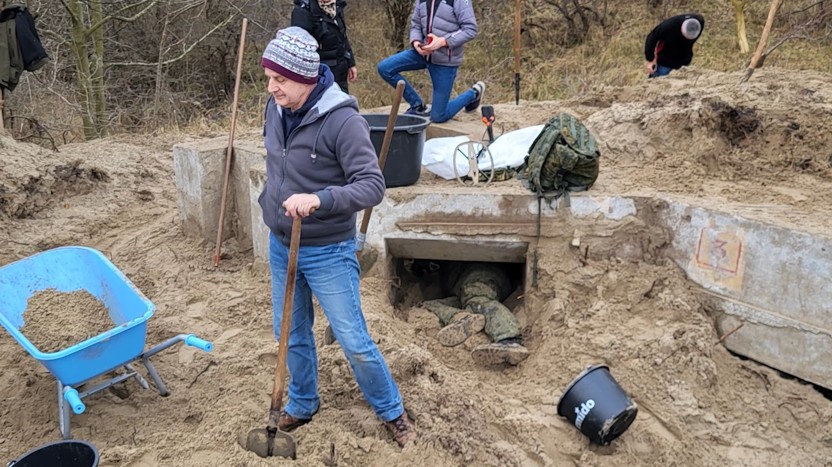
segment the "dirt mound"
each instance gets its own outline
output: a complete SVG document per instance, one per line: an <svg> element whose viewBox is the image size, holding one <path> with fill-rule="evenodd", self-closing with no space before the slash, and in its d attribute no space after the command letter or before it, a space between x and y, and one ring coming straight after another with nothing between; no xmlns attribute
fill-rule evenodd
<svg viewBox="0 0 832 467"><path fill-rule="evenodd" d="M375 276L362 280L362 298L370 331L387 360L420 431L419 444L400 450L366 404L338 345L318 346L321 409L312 422L294 432L302 465L333 465L333 452L339 466L526 465L824 465L832 456L832 439L824 429L832 420L832 404L811 387L780 376L776 371L732 356L718 343L711 318L683 274L660 256L668 233L634 222L598 236L586 258L570 245L571 229L541 248L539 291L527 296L517 312L531 356L515 368L479 368L469 351L487 338L478 334L454 349L441 346L434 338L440 327L434 315L417 307L396 311L387 299L391 283ZM142 146L111 139L63 147L60 155L38 150L21 162L4 167L0 181L16 196L24 191L17 180L29 180L75 160L108 174L110 181L60 203L44 204L36 217L0 222L0 235L15 239L0 251L0 265L56 245L81 244L100 249L157 307L148 324L148 347L179 333L194 333L215 343L212 354L181 346L153 357L172 394L165 399L132 381L86 399L87 413L72 418L73 436L93 442L102 453L102 465L138 467L226 465L264 466L299 465L288 460L262 460L239 447L236 436L261 425L268 406L276 355L268 274L252 261L250 248L227 241L219 269L211 267L212 246L181 235L168 140L142 141ZM571 110L586 120L600 139L605 161L597 192L634 193L666 192L700 198L699 203L722 206L726 198L741 203L772 203L791 212L798 196L807 210L826 211L830 192L823 156L832 153L828 129L832 88L827 75L760 70L745 87L735 88L733 76L692 70L630 88L605 88L566 103L500 104L498 121L517 127L541 123L557 110ZM54 378L4 332L0 334L0 421L0 459L10 460L32 447L58 439ZM593 446L555 411L560 392L587 365L604 362L640 407L637 420L620 439L608 447ZM315 324L316 338L322 343L324 318Z"/></svg>
<svg viewBox="0 0 832 467"><path fill-rule="evenodd" d="M0 217L28 218L65 198L90 193L98 184L107 182L111 179L106 171L90 164L86 159L67 157L66 153L49 151L34 145L17 142L4 136L0 141L0 149L3 153L3 164L0 168Z"/></svg>
<svg viewBox="0 0 832 467"><path fill-rule="evenodd" d="M808 202L826 211L832 191L832 77L819 72L769 69L758 70L748 83L737 85L742 73L719 73L692 68L673 72L670 76L627 87L601 87L576 98L564 101L524 102L519 106L512 104L495 104L497 133L543 123L560 111L569 111L580 117L598 138L602 154L601 174L594 190L619 194L667 193L708 197L731 202L752 204ZM459 114L456 119L467 122L476 122L478 114Z"/></svg>

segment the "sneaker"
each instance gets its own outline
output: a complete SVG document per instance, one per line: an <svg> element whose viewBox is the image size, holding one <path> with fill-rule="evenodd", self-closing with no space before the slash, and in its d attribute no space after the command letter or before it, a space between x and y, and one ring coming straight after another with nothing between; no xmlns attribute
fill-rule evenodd
<svg viewBox="0 0 832 467"><path fill-rule="evenodd" d="M430 115L430 111L428 107L423 104L418 105L420 106L412 106L404 112L407 115L415 115L423 117L427 117Z"/></svg>
<svg viewBox="0 0 832 467"><path fill-rule="evenodd" d="M517 365L529 356L529 351L523 346L517 343L504 343L504 341L497 343L484 344L476 347L472 352L472 357L476 363L484 366L508 364L511 365Z"/></svg>
<svg viewBox="0 0 832 467"><path fill-rule="evenodd" d="M460 318L455 320L440 330L437 335L437 339L443 346L452 347L461 344L471 336L483 330L486 323L486 319L484 315L463 312L459 314Z"/></svg>
<svg viewBox="0 0 832 467"><path fill-rule="evenodd" d="M405 410L398 418L384 423L385 427L390 431L394 439L398 444L402 448L410 442L415 441L417 437L415 426Z"/></svg>
<svg viewBox="0 0 832 467"><path fill-rule="evenodd" d="M482 99L486 86L484 82L478 80L471 88L476 92L476 96L475 100L465 106L465 112L472 112L476 110L480 106Z"/></svg>

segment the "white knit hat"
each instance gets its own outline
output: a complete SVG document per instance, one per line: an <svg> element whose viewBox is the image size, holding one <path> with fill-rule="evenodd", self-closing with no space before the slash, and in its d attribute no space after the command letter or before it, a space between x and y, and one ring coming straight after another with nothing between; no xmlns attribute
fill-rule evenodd
<svg viewBox="0 0 832 467"><path fill-rule="evenodd" d="M698 38L701 32L701 25L699 21L695 18L689 18L683 21L681 30L682 34L686 39L690 40L694 40Z"/></svg>
<svg viewBox="0 0 832 467"><path fill-rule="evenodd" d="M317 83L319 71L320 59L317 51L318 45L316 40L305 30L299 27L292 26L278 31L274 39L269 42L262 56L261 65L276 72L290 80L307 84L313 84Z"/></svg>

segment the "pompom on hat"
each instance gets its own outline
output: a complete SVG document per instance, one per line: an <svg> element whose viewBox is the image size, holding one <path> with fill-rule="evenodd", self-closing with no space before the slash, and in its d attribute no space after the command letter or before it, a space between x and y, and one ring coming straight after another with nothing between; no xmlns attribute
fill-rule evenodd
<svg viewBox="0 0 832 467"><path fill-rule="evenodd" d="M317 51L318 45L316 40L305 30L299 27L292 26L284 29L278 30L274 39L269 42L262 56L261 65L281 75L290 80L306 84L315 84L318 80L320 61Z"/></svg>

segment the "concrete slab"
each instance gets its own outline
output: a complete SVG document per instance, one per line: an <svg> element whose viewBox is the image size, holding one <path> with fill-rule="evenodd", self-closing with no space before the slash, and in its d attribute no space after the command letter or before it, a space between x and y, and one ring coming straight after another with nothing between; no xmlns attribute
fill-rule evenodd
<svg viewBox="0 0 832 467"><path fill-rule="evenodd" d="M467 136L472 139L478 140L481 139L485 131L484 124L476 122L463 122L451 120L451 121L439 124L437 123L431 123L427 128L425 134L426 140L433 138L446 137Z"/></svg>
<svg viewBox="0 0 832 467"><path fill-rule="evenodd" d="M224 168L227 144L227 138L215 138L196 142L178 144L173 146L173 156L175 179L178 195L177 199L182 227L186 234L212 242L216 241L224 175ZM224 230L224 239L233 235L231 219L227 215Z"/></svg>
<svg viewBox="0 0 832 467"><path fill-rule="evenodd" d="M254 258L260 260L268 262L269 252L269 229L264 223L261 209L258 202L259 197L265 187L266 181L266 167L264 161L252 166L249 170L249 176L247 180L249 184L249 199L250 207L249 211L250 225L250 229Z"/></svg>
<svg viewBox="0 0 832 467"><path fill-rule="evenodd" d="M743 323L742 327L724 341L725 346L733 351L822 386L832 388L832 276L832 238L810 234L699 207L671 204L662 217L663 222L676 233L668 254L687 273L690 279L701 286L708 306L718 313L717 327L721 336Z"/></svg>
<svg viewBox="0 0 832 467"><path fill-rule="evenodd" d="M265 150L262 141L258 143L246 141L235 142L235 147L230 188L233 192L233 213L232 218L234 233L241 245L253 245L253 226L259 225L252 223L252 210L259 209L257 198L262 189L256 191L256 193L251 193L250 173L252 168L262 166L265 176Z"/></svg>
<svg viewBox="0 0 832 467"><path fill-rule="evenodd" d="M534 263L560 260L558 255L582 253L590 259L614 256L634 262L669 257L700 287L705 304L716 313L716 327L720 336L743 325L723 343L733 351L822 386L832 389L832 262L832 236L804 232L794 225L774 225L761 216L739 214L735 207L721 206L719 210L697 205L697 201L658 194L647 196L616 196L597 192L575 193L552 206L542 205L538 237L538 204L536 198L518 183L506 182L487 190L452 184L421 183L404 189L390 189L370 220L365 249L376 250L380 259L368 273L394 277L393 258L408 258L525 262L529 279L535 277ZM174 154L180 209L187 233L214 240L224 153L221 141L175 146ZM234 181L236 206L235 233L250 240L255 258L268 261L268 235L257 200L266 180L262 146L241 144L236 150L235 177L243 179Z"/></svg>

